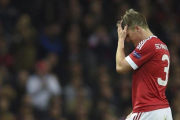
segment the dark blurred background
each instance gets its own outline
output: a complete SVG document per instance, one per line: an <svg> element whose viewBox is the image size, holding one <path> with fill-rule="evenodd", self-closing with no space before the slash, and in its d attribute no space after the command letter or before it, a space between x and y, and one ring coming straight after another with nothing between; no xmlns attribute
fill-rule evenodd
<svg viewBox="0 0 180 120"><path fill-rule="evenodd" d="M166 94L172 109L174 120L180 120L180 64L179 60L180 56L180 0L0 0L0 120L124 120L126 116L132 111L131 100L131 80L132 72L124 75L117 74L116 69L115 57L117 46L117 30L116 23L128 9L133 8L146 16L149 26L153 33L166 43L169 49L171 57L170 76ZM127 43L125 48L126 56L135 48L131 44Z"/></svg>

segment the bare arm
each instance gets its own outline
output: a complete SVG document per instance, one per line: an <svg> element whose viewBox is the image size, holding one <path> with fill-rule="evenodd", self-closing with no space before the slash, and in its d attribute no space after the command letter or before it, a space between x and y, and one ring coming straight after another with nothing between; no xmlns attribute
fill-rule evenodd
<svg viewBox="0 0 180 120"><path fill-rule="evenodd" d="M122 27L121 29L121 26L122 20L119 25L118 23L118 44L116 56L116 70L117 72L122 74L127 72L133 68L129 65L129 64L125 59L124 46L124 42L126 37L127 27L126 25L123 31Z"/></svg>

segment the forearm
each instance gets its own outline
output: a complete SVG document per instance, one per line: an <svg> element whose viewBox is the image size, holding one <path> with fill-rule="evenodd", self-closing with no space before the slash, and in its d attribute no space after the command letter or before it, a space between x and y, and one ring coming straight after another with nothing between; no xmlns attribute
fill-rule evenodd
<svg viewBox="0 0 180 120"><path fill-rule="evenodd" d="M116 55L116 68L117 70L121 68L122 64L122 62L125 58L124 47L124 40L123 39L119 39L118 44Z"/></svg>
<svg viewBox="0 0 180 120"><path fill-rule="evenodd" d="M118 23L118 39L119 37L117 50L116 57L116 71L119 73L123 74L127 72L132 69L128 62L125 60L124 46L124 42L126 38L127 30L127 24L124 29L124 31L121 26L122 22L122 20L119 25Z"/></svg>

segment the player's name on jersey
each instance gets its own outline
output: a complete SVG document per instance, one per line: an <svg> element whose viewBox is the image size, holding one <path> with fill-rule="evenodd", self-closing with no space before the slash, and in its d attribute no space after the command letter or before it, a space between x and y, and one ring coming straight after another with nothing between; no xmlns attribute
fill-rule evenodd
<svg viewBox="0 0 180 120"><path fill-rule="evenodd" d="M168 50L167 46L163 44L155 44L156 49L163 49Z"/></svg>

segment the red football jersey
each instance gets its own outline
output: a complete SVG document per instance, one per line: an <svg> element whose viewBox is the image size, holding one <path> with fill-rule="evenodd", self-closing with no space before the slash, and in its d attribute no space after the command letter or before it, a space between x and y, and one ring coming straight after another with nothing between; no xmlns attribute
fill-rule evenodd
<svg viewBox="0 0 180 120"><path fill-rule="evenodd" d="M139 112L145 112L163 108L169 107L169 104L166 98L165 93L165 92L167 85L169 74L170 57L168 49L166 45L159 39L155 36L151 36L147 39L142 41L137 45L135 49L130 55L125 58L130 65L134 70L133 72L132 85L132 97L133 111L134 113Z"/></svg>

